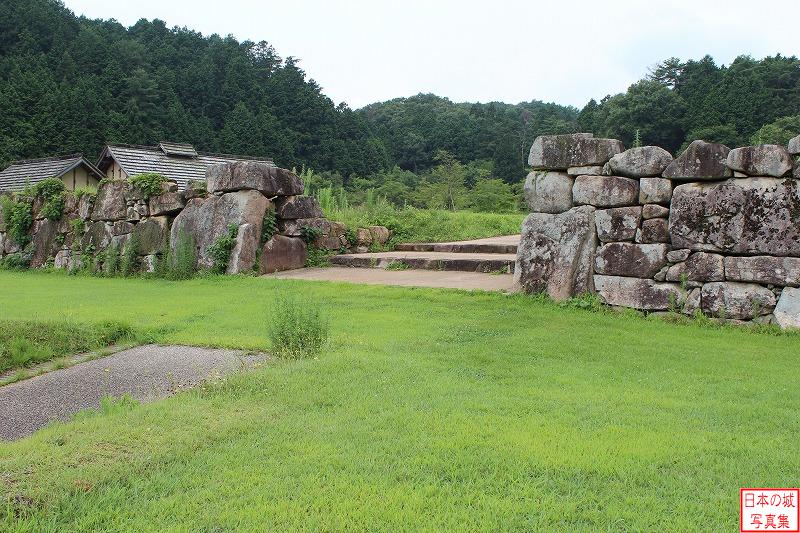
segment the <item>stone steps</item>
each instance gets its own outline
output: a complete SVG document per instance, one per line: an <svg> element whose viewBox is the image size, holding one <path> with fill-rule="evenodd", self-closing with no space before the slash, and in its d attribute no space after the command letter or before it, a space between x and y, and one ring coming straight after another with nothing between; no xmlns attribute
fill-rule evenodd
<svg viewBox="0 0 800 533"><path fill-rule="evenodd" d="M333 265L360 268L390 268L394 265L403 264L409 269L493 273L513 273L516 255L509 253L463 253L424 251L398 251L378 253L348 254L334 256L329 259Z"/></svg>
<svg viewBox="0 0 800 533"><path fill-rule="evenodd" d="M465 253L474 254L516 254L520 236L518 235L512 235L508 236L495 237L465 241L434 243L408 243L400 244L395 247L396 251L417 252Z"/></svg>

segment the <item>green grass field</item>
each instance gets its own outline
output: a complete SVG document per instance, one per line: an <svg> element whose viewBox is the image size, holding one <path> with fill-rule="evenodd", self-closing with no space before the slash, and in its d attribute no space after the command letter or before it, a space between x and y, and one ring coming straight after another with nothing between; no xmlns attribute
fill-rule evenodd
<svg viewBox="0 0 800 533"><path fill-rule="evenodd" d="M69 277L57 274L0 272L0 314L4 319L49 320L65 317L90 324L114 318L161 342L269 349L266 331L277 295L282 292L321 307L331 320L332 343L319 359L273 361L257 371L147 405L111 401L100 412L81 414L71 423L54 425L20 442L0 444L0 530L42 531L419 530L662 531L735 531L738 526L738 487L796 486L800 460L795 447L800 428L795 402L800 390L800 336L757 334L741 330L666 323L637 316L564 307L529 297L423 289L387 288L238 277L205 278L184 282Z"/></svg>

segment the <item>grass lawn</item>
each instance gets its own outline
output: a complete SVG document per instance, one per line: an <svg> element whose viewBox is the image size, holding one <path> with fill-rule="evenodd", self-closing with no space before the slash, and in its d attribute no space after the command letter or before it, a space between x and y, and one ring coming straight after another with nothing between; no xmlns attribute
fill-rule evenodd
<svg viewBox="0 0 800 533"><path fill-rule="evenodd" d="M319 359L272 362L260 370L148 405L117 402L14 443L0 444L0 487L10 503L0 503L0 530L51 531L387 530L734 531L738 528L738 487L797 487L800 457L797 453L800 335L777 336L648 320L634 316L561 307L524 296L228 277L180 282L69 277L55 274L0 272L0 316L6 319L122 320L162 342L270 349L264 334L277 293L286 292L320 305L332 320L332 345Z"/></svg>

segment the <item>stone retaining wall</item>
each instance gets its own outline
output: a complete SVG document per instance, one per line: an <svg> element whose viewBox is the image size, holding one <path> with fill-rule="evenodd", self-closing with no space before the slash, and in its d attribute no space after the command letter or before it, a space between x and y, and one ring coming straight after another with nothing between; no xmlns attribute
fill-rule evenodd
<svg viewBox="0 0 800 533"><path fill-rule="evenodd" d="M148 198L128 181L107 181L102 183L96 196L85 195L78 199L66 193L64 213L59 220L49 220L42 214L42 199L21 196L17 199L30 203L34 220L31 229L31 242L23 249L10 237L0 211L0 258L13 254L27 254L32 268L51 265L57 268L78 269L90 259L94 265L99 253L114 246L120 253L132 237L136 236L138 264L143 271L152 271L169 246L175 248L182 232L192 239L197 248L198 268L210 268L213 263L209 248L221 237L226 236L233 224L237 229L236 241L227 264L227 273L258 272L262 274L303 267L306 262L308 231L303 228L313 228L316 238L314 245L325 250L340 250L371 243L373 239L384 242L388 239L388 230L377 228L349 243L344 225L326 220L316 199L302 196L303 186L299 177L290 171L261 162L246 161L213 166L207 171L207 184L192 184L184 191L179 191L174 181L164 183L160 194ZM275 233L270 239L262 238L265 217L269 212L274 218ZM96 267L105 268L101 261Z"/></svg>
<svg viewBox="0 0 800 533"><path fill-rule="evenodd" d="M787 146L767 145L733 148L697 140L676 158L660 147L648 146L624 150L620 141L580 134L537 137L530 151L529 164L534 170L525 178L525 197L533 213L524 220L515 273L517 287L527 292L545 292L557 300L585 293L596 293L606 304L650 311L678 311L691 315L697 312L736 321L752 320L800 328L800 163L800 135Z"/></svg>

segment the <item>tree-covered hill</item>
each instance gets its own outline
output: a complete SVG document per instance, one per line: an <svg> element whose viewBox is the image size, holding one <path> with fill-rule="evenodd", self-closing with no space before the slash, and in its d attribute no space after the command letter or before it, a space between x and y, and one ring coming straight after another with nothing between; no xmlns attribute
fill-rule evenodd
<svg viewBox="0 0 800 533"><path fill-rule="evenodd" d="M630 146L638 132L642 144L656 144L674 152L696 139L719 142L732 146L774 142L785 143L791 133L800 134L800 59L778 55L759 60L746 56L737 57L729 66L718 66L710 56L697 60L682 61L675 57L658 64L646 78L631 86L626 93L605 97L599 103L592 99L582 110L578 122L582 130L621 139Z"/></svg>
<svg viewBox="0 0 800 533"><path fill-rule="evenodd" d="M282 60L267 42L238 41L231 37L208 36L186 29L170 29L160 20L141 20L129 29L116 22L78 18L56 0L4 0L0 5L0 164L13 159L81 151L93 158L107 141L147 145L164 139L193 142L200 150L268 156L283 166L304 165L343 172L365 174L389 165L388 153L361 116L344 106L336 107L290 58Z"/></svg>
<svg viewBox="0 0 800 533"><path fill-rule="evenodd" d="M493 102L485 104L471 103L454 103L447 99L430 94L421 94L410 98L400 98L367 106L360 110L369 120L389 151L391 159L402 168L416 172L425 171L434 165L437 151L445 149L461 161L491 161L495 175L509 182L517 181L524 175L528 151L535 135L576 132L578 109L536 101L514 104Z"/></svg>

